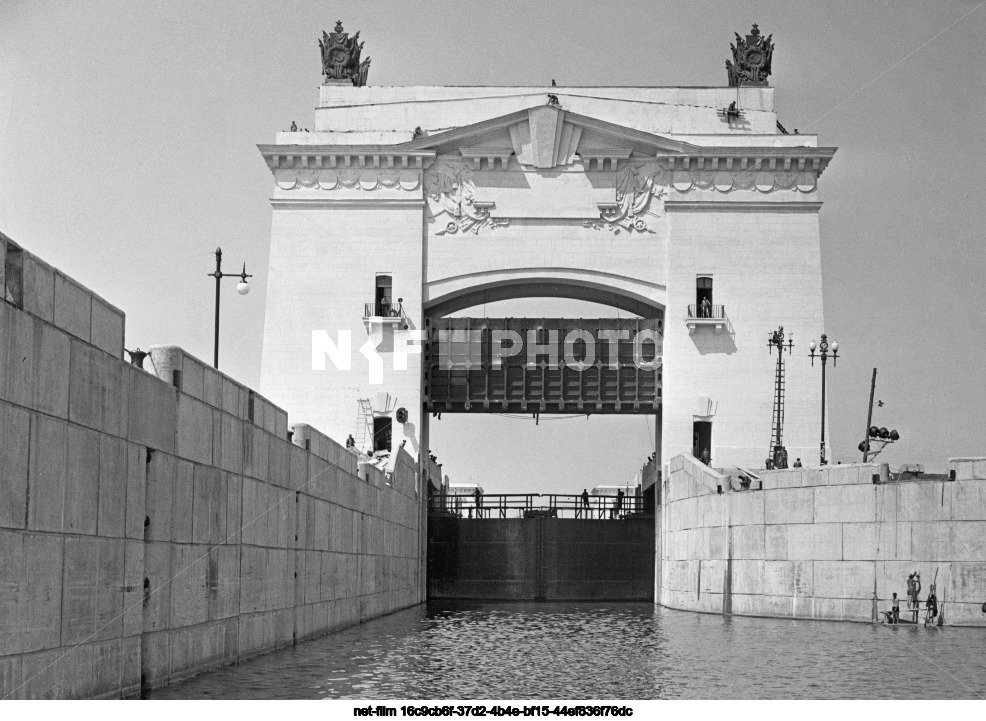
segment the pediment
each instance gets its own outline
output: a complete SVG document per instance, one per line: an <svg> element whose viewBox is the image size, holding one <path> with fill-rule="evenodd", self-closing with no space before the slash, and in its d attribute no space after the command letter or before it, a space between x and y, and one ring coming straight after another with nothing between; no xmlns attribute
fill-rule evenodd
<svg viewBox="0 0 986 721"><path fill-rule="evenodd" d="M478 164L486 159L491 169L499 159L502 168L512 154L521 165L542 169L548 169L572 164L578 155L588 170L594 162L597 168L604 168L607 163L614 169L618 161L631 155L654 156L658 154L688 153L697 149L694 145L573 113L553 105L542 105L412 141L399 147L408 150L432 150L439 153L460 151L463 156Z"/></svg>

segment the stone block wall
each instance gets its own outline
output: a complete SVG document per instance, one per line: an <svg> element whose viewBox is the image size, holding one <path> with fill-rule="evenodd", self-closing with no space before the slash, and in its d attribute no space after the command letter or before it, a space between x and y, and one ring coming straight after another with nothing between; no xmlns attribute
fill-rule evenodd
<svg viewBox="0 0 986 721"><path fill-rule="evenodd" d="M945 625L986 626L982 605L986 600L986 459L952 459L949 479L893 481L885 464L859 464L762 472L763 490L745 490L687 454L671 459L663 515L661 603L667 607L716 613L861 621L878 620L880 611L888 610L895 591L906 608L906 579L915 570L922 578L921 600L925 599L937 572L937 591Z"/></svg>
<svg viewBox="0 0 986 721"><path fill-rule="evenodd" d="M290 427L284 410L176 347L155 347L142 370L123 361L124 314L78 284L1 236L4 302L0 302L0 698L79 698L124 696L422 602L421 495L415 463L403 453L389 479L371 466L358 473L355 455L308 425Z"/></svg>

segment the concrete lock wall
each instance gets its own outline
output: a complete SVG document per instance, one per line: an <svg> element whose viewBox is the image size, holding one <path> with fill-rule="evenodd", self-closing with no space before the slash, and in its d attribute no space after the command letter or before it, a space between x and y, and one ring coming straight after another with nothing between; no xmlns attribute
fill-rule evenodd
<svg viewBox="0 0 986 721"><path fill-rule="evenodd" d="M886 464L856 464L762 472L763 490L743 490L687 454L672 458L664 490L661 604L676 609L745 615L859 621L879 620L880 612L889 610L894 591L906 609L906 578L914 571L921 573L923 602L937 573L937 593L945 625L986 626L982 605L986 600L986 459L953 459L949 464L955 480L918 480L891 483Z"/></svg>
<svg viewBox="0 0 986 721"><path fill-rule="evenodd" d="M402 452L390 480L375 469L358 470L356 457L308 425L296 425L290 442L287 413L257 394L175 347L154 347L145 372L123 361L124 313L1 236L4 302L0 303L0 698L75 698L124 696L377 616L423 601L420 492L414 463Z"/></svg>
<svg viewBox="0 0 986 721"><path fill-rule="evenodd" d="M431 516L428 528L428 598L433 599L458 599L510 601L654 601L655 518L626 519L621 521L552 518L472 519Z"/></svg>

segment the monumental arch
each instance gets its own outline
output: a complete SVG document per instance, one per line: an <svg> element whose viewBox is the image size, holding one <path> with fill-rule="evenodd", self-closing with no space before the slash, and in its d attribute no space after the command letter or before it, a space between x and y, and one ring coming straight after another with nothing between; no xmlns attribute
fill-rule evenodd
<svg viewBox="0 0 986 721"><path fill-rule="evenodd" d="M819 179L835 151L810 134L788 134L777 121L773 89L762 83L731 87L373 87L330 77L320 88L313 129L277 133L275 144L258 146L275 180L261 392L339 439L357 433L366 414L390 418L391 444L426 457L429 417L443 408L432 399L436 346L411 339L433 334L447 314L502 299L553 296L593 301L612 307L611 318L644 318L661 333L651 406L635 401L584 407L586 412L644 412L658 416L657 452L662 459L693 450L699 429L715 465L762 466L770 445L775 363L766 340L781 325L796 344L787 364L784 440L791 458L818 458L820 383L807 358L808 342L824 332L819 227ZM481 401L445 409L497 412L506 407ZM562 412L562 405L532 403L528 412ZM524 331L552 325L534 318L520 324ZM326 336L337 354L326 357Z"/></svg>

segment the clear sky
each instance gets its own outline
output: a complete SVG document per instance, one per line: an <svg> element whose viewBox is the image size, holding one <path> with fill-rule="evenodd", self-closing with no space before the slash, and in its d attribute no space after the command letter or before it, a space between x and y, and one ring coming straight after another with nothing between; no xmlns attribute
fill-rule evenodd
<svg viewBox="0 0 986 721"><path fill-rule="evenodd" d="M0 5L0 230L127 311L127 347L173 342L208 360L212 349L212 251L221 244L230 270L246 260L255 288L245 299L236 295L231 281L224 294L222 368L251 386L259 381L272 178L255 147L294 121L311 127L321 71L317 38L338 19L367 42L371 85L524 85L550 82L577 85L724 85L729 42L755 22L775 40L773 84L780 121L840 148L820 182L826 327L817 329L840 342L841 360L829 377L832 444L836 461L858 459L872 367L879 369L875 423L898 428L904 440L882 456L893 465L916 461L942 471L949 456L986 454L986 385L982 378L986 340L986 219L981 182L986 117L985 10L981 2L681 2L432 0L143 2L119 1L1 0ZM489 492L531 485L558 491L631 477L648 453L654 426L635 416L543 422L445 416L432 443L453 479L482 481ZM577 312L576 306L538 300L528 313Z"/></svg>

